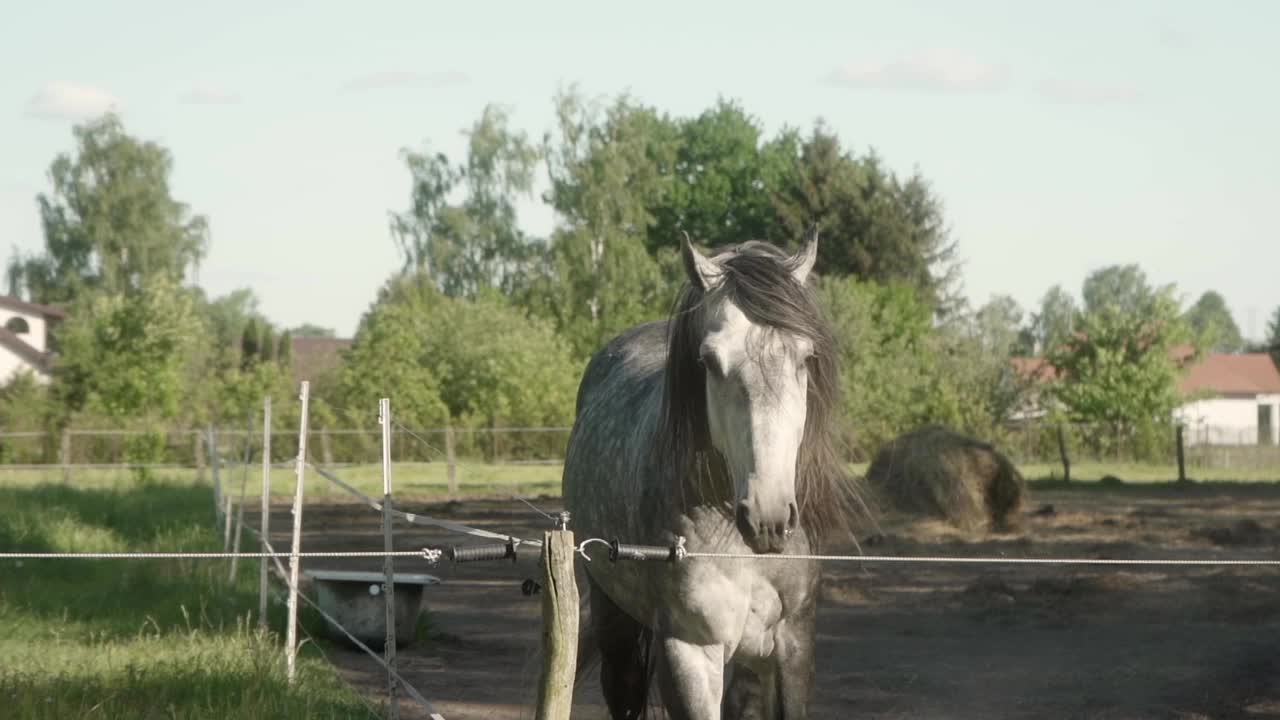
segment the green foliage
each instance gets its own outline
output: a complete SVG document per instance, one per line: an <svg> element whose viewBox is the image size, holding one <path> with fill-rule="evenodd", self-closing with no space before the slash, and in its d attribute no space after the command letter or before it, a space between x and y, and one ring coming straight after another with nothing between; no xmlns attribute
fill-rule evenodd
<svg viewBox="0 0 1280 720"><path fill-rule="evenodd" d="M1183 315L1184 322L1188 325L1198 348L1218 352L1240 352L1244 347L1245 343L1238 327L1222 295L1215 291L1207 291Z"/></svg>
<svg viewBox="0 0 1280 720"><path fill-rule="evenodd" d="M1078 335L1049 354L1048 358L1061 377L1050 387L1050 396L1060 402L1072 421L1106 425L1118 436L1131 434L1147 425L1167 423L1181 399L1176 388L1180 364L1171 354L1175 346L1188 337L1170 290L1154 292L1139 310L1133 303L1093 301L1096 309L1082 315Z"/></svg>
<svg viewBox="0 0 1280 720"><path fill-rule="evenodd" d="M473 297L489 287L510 292L526 264L536 253L538 247L518 228L515 206L517 198L531 194L539 152L523 133L509 130L506 110L489 105L470 131L466 165L452 167L445 155L405 151L405 158L413 178L412 205L410 211L392 216L392 229L404 257L404 269L428 273L447 296ZM448 200L455 190L463 190L464 198L455 205Z"/></svg>
<svg viewBox="0 0 1280 720"><path fill-rule="evenodd" d="M558 142L547 149L551 188L548 198L561 219L539 273L532 279L523 301L533 313L550 319L580 358L596 351L605 340L628 326L664 315L674 295L673 275L663 271L663 261L650 256L646 249L648 231L656 221L651 209L670 193L676 146L670 121L652 109L640 106L623 97L604 109L572 93L557 97Z"/></svg>
<svg viewBox="0 0 1280 720"><path fill-rule="evenodd" d="M378 397L394 397L397 416L407 425L438 427L450 422L463 426L519 425L526 426L562 425L571 422L578 370L561 340L546 323L528 318L500 298L487 293L474 301L445 297L426 279L401 275L384 288L385 301L375 304L363 319L341 373L339 394L347 408L363 408Z"/></svg>
<svg viewBox="0 0 1280 720"><path fill-rule="evenodd" d="M129 418L172 419L180 415L188 386L186 371L197 352L199 340L206 332L197 314L193 295L168 278L156 277L145 281L140 288L127 294L85 296L72 306L69 316L57 333L61 350L55 369L56 391L65 408L71 412L86 411L122 421Z"/></svg>
<svg viewBox="0 0 1280 720"><path fill-rule="evenodd" d="M1268 322L1267 331L1266 345L1275 363L1280 367L1280 305L1273 312Z"/></svg>
<svg viewBox="0 0 1280 720"><path fill-rule="evenodd" d="M941 204L924 179L917 175L902 181L889 172L874 153L860 158L843 149L838 136L819 123L809 138L802 142L773 194L773 204L786 238L799 238L806 229L817 224L822 235L816 271L826 276L848 276L880 282L903 281L917 289L930 304L945 312L955 309L954 283L958 269L953 263L955 244L949 238L943 221ZM782 148L795 143L784 136L780 141Z"/></svg>
<svg viewBox="0 0 1280 720"><path fill-rule="evenodd" d="M1037 352L1049 352L1059 347L1070 339L1078 323L1079 311L1073 297L1059 285L1053 285L1040 300L1040 311L1033 315L1030 330L1034 347L1027 355Z"/></svg>
<svg viewBox="0 0 1280 720"><path fill-rule="evenodd" d="M127 135L118 117L109 114L73 129L77 144L76 154L60 154L50 166L53 194L38 196L46 244L44 255L15 260L8 269L10 284L40 302L72 302L85 288L113 294L135 289L155 277L179 283L189 267L200 261L207 249L207 226L203 216L191 216L186 206L171 197L168 184L173 161L167 150L152 142L144 142Z"/></svg>
<svg viewBox="0 0 1280 720"><path fill-rule="evenodd" d="M647 236L647 247L652 254L663 248L677 250L682 231L687 232L701 244L713 248L752 239L792 240L778 237L780 229L770 200L770 189L776 187L789 166L794 150L787 142L789 135L781 141L765 142L759 122L735 102L722 100L696 117L674 121L661 117L657 135L664 141L676 146L671 184L652 208L654 223Z"/></svg>
<svg viewBox="0 0 1280 720"><path fill-rule="evenodd" d="M324 327L310 323L303 324L286 330L292 337L325 338L329 338L336 337L336 333L332 328Z"/></svg>
<svg viewBox="0 0 1280 720"><path fill-rule="evenodd" d="M1149 286L1145 273L1135 264L1107 266L1091 273L1084 281L1082 292L1085 313L1097 313L1109 307L1122 314L1132 314L1145 312L1157 299L1158 293Z"/></svg>
<svg viewBox="0 0 1280 720"><path fill-rule="evenodd" d="M257 321L251 317L245 325L241 338L241 359L240 366L242 371L247 371L260 361L261 347L261 336Z"/></svg>
<svg viewBox="0 0 1280 720"><path fill-rule="evenodd" d="M294 330L286 330L281 334L277 343L276 360L278 365L287 372L291 368L292 356L292 341L296 329ZM320 337L318 336L307 336L310 337Z"/></svg>

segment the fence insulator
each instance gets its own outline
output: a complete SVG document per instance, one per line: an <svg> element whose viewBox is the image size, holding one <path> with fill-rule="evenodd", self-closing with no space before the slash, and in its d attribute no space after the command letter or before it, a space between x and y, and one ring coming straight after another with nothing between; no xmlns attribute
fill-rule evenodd
<svg viewBox="0 0 1280 720"><path fill-rule="evenodd" d="M517 555L514 541L509 541L505 544L492 544L461 546L451 546L448 551L448 556L454 563L511 559L514 563L517 559Z"/></svg>
<svg viewBox="0 0 1280 720"><path fill-rule="evenodd" d="M627 560L676 561L681 556L678 551L679 545L675 544L669 547L645 545L625 544L616 539L610 543L609 559L614 563L620 559Z"/></svg>

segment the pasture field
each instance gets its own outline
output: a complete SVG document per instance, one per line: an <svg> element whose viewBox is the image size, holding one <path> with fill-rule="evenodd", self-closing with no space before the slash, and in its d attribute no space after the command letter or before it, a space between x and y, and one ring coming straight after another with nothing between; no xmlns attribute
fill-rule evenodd
<svg viewBox="0 0 1280 720"><path fill-rule="evenodd" d="M460 497L525 495L559 495L562 469L561 464L484 463L459 461L456 476ZM447 466L440 462L403 462L394 464L393 477L396 495L424 499L448 497ZM1168 482L1176 477L1176 466L1114 462L1081 462L1072 464L1072 480L1087 483L1111 475L1130 483L1153 483ZM76 468L71 471L70 485L80 488L106 489L128 487L135 483L133 471L126 469ZM1276 481L1280 468L1241 469L1188 467L1187 473L1193 480L1207 482ZM62 470L56 466L41 469L9 468L0 465L0 488L64 483ZM371 497L382 493L381 465L371 463L336 467L331 470L345 481ZM229 493L238 494L243 481L246 493L256 502L261 488L261 467L252 463L247 467L231 463L223 466L220 475ZM320 498L344 495L343 491L308 468L305 483L305 496ZM1053 463L1022 463L1019 468L1027 479L1033 481L1051 481L1061 478L1062 467ZM293 467L275 467L270 471L272 495L293 496L295 477ZM190 485L198 481L195 469L165 468L154 470L171 482ZM849 465L853 474L860 475L868 468L866 462ZM208 483L209 473L205 470L204 479Z"/></svg>
<svg viewBox="0 0 1280 720"><path fill-rule="evenodd" d="M257 561L241 562L238 580L230 585L226 560L10 560L0 562L0 716L9 719L60 718L177 718L188 720L239 718L347 718L378 717L369 702L345 685L314 643L303 645L296 689L287 688L278 636L256 631ZM41 552L221 551L223 538L214 529L209 487L170 481L139 484L121 480L113 488L0 483L0 550ZM283 602L271 603L272 628L284 627ZM304 627L320 628L320 618L303 613Z"/></svg>
<svg viewBox="0 0 1280 720"><path fill-rule="evenodd" d="M455 479L463 496L559 493L562 466L558 464L500 464L459 462ZM444 463L405 463L394 464L393 477L396 495L442 499L448 495L447 467ZM70 485L75 487L108 489L133 486L135 473L129 469L76 468L71 471ZM0 465L0 488L64 483L62 470L56 466L41 469L9 468ZM257 504L261 486L261 465L251 463L247 468L243 465L223 465L219 476L228 492L237 496L243 481L246 493ZM382 496L381 465L372 463L334 467L331 472L370 496ZM305 493L308 498L345 495L344 491L308 468L305 475ZM291 467L273 467L270 475L272 495L292 497L295 483L295 470ZM192 485L198 481L195 469L165 468L153 470L173 483ZM210 472L206 470L203 477L207 493Z"/></svg>
<svg viewBox="0 0 1280 720"><path fill-rule="evenodd" d="M1280 718L1280 572L1274 567L1191 567L896 565L825 563L818 617L817 677L812 716L898 719L1169 718ZM1272 482L1179 484L1141 481L1130 473L1125 484L1033 482L1021 529L1005 535L967 535L930 521L886 522L859 532L862 551L874 554L1009 557L1171 558L1276 560L1280 541L1280 484ZM539 661L540 600L522 595L521 581L538 575L536 552L528 552L517 562L443 564L428 570L444 579L428 596L434 641L399 653L407 677L450 720L527 718L535 698ZM403 508L522 537L538 537L548 522L510 498L404 502ZM379 515L353 505L322 500L308 507L304 547L362 550L379 545ZM368 659L339 647L329 654L346 678L376 698L384 678ZM473 541L432 528L403 527L397 533L398 548ZM574 720L606 718L594 672L578 687ZM276 537L286 538L287 505L274 507ZM333 567L376 569L378 561L344 560ZM824 548L840 555L860 552L850 541ZM554 496L531 500L546 512L560 509ZM398 571L426 570L424 563L396 560ZM584 564L579 562L579 589L586 588Z"/></svg>

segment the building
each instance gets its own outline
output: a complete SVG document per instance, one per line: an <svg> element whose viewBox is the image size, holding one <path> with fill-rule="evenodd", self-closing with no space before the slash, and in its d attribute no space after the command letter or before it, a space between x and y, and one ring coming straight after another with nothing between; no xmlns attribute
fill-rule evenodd
<svg viewBox="0 0 1280 720"><path fill-rule="evenodd" d="M50 338L52 329L65 319L65 312L60 308L28 302L12 296L0 296L0 383L6 383L22 372L30 372L38 382L48 383L52 356Z"/></svg>
<svg viewBox="0 0 1280 720"><path fill-rule="evenodd" d="M290 365L294 383L307 379L313 383L334 373L342 363L341 351L351 346L353 340L327 337L292 337L290 347Z"/></svg>
<svg viewBox="0 0 1280 720"><path fill-rule="evenodd" d="M1197 398L1178 408L1174 415L1187 426L1187 442L1194 444L1235 445L1280 445L1280 371L1267 353L1246 353L1242 354L1210 354L1197 363L1190 366L1180 381L1179 389L1186 397Z"/></svg>
<svg viewBox="0 0 1280 720"><path fill-rule="evenodd" d="M1238 445L1280 445L1280 371L1267 353L1211 353L1194 362L1190 346L1179 346L1171 352L1171 358L1184 365L1177 389L1188 400L1174 411L1174 418L1186 426L1187 444ZM1024 402L1011 415L1014 422L1034 421L1046 414L1038 388L1057 377L1057 370L1040 357L1017 357L1010 359L1015 372L1028 383Z"/></svg>

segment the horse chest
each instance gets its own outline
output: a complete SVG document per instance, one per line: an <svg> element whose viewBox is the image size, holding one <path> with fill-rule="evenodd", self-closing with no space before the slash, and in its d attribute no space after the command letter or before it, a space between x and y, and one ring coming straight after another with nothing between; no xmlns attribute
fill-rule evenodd
<svg viewBox="0 0 1280 720"><path fill-rule="evenodd" d="M781 581L771 573L763 572L759 561L693 559L672 584L673 602L667 605L670 629L687 640L703 645L718 644L726 648L726 657L764 657L772 653L775 632L785 618L806 600L800 583Z"/></svg>

